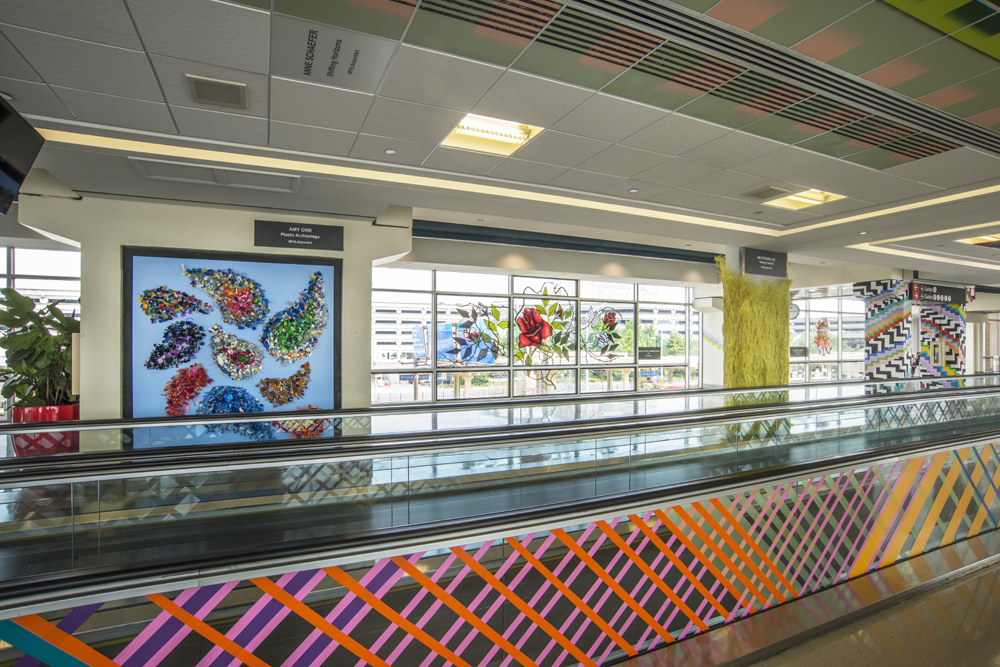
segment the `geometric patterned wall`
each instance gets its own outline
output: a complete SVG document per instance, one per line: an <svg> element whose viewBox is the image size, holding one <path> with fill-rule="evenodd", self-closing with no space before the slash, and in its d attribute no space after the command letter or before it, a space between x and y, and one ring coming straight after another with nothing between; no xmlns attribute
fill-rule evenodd
<svg viewBox="0 0 1000 667"><path fill-rule="evenodd" d="M919 376L944 376L963 375L965 371L966 321L965 304L921 303L919 307L920 313L920 343ZM942 341L942 357L936 364L932 356L932 342ZM971 303L975 297L974 287L966 287L967 303Z"/></svg>
<svg viewBox="0 0 1000 667"><path fill-rule="evenodd" d="M853 284L854 296L866 302L866 336L865 379L870 381L912 377L914 360L911 350L911 332L912 302L910 298L909 282L889 279Z"/></svg>
<svg viewBox="0 0 1000 667"><path fill-rule="evenodd" d="M1000 510L1000 458L993 444L906 458L786 483L774 484L560 529L534 532L372 561L212 585L0 621L0 639L17 647L0 651L0 663L8 660L20 667L82 665L233 667L237 665L307 667L324 665L416 667L518 665L525 667L595 667L662 646L906 558L996 528Z"/></svg>

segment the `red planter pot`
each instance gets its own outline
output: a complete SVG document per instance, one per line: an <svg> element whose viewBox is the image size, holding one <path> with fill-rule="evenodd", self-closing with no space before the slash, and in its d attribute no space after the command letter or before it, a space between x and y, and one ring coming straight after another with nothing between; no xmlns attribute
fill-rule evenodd
<svg viewBox="0 0 1000 667"><path fill-rule="evenodd" d="M14 447L17 456L31 456L67 453L75 453L79 451L79 431L74 431L34 433L12 435ZM79 420L79 404L69 405L33 407L16 407L8 409L9 423L32 423Z"/></svg>

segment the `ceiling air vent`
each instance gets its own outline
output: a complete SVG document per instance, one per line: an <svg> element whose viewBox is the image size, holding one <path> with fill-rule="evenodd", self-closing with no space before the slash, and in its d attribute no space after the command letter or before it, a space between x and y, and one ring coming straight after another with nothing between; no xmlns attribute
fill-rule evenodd
<svg viewBox="0 0 1000 667"><path fill-rule="evenodd" d="M188 85L194 101L206 104L247 109L247 88L246 84L213 79L187 74Z"/></svg>
<svg viewBox="0 0 1000 667"><path fill-rule="evenodd" d="M767 186L767 187L751 192L743 194L745 196L763 201L787 195L790 191L772 186Z"/></svg>
<svg viewBox="0 0 1000 667"><path fill-rule="evenodd" d="M127 158L141 177L151 179L187 183L196 183L246 189L285 193L294 193L298 190L300 179L299 175L221 167L133 157Z"/></svg>

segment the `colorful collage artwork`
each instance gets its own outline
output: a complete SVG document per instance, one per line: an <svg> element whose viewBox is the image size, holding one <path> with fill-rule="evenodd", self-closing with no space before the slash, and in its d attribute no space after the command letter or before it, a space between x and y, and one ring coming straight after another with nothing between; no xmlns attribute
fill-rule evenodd
<svg viewBox="0 0 1000 667"><path fill-rule="evenodd" d="M263 256L180 255L166 256L165 250L145 255L141 249L126 252L126 266L130 266L130 300L127 321L131 326L128 366L131 382L126 382L126 418L154 417L326 409L336 408L334 324L335 265L324 263L292 263ZM302 433L277 422L222 423L205 427L215 441L266 440L278 437L310 437L317 429Z"/></svg>

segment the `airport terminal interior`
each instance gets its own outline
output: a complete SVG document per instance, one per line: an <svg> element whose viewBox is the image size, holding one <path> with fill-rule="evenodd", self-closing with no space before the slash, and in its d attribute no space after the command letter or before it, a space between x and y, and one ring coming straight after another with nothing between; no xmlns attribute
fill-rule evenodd
<svg viewBox="0 0 1000 667"><path fill-rule="evenodd" d="M365 667L649 667L774 665L1000 665L996 596L1000 538L1000 3L985 0L0 0L0 527L0 667Z"/></svg>

